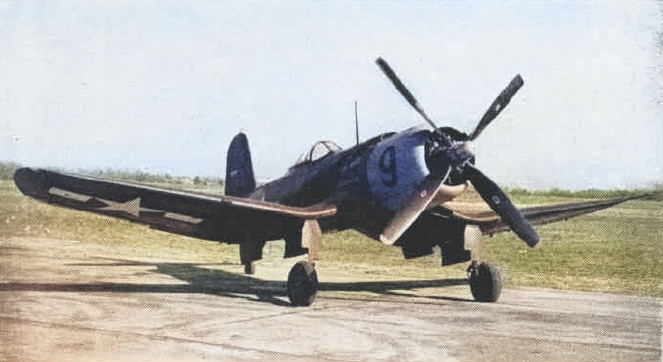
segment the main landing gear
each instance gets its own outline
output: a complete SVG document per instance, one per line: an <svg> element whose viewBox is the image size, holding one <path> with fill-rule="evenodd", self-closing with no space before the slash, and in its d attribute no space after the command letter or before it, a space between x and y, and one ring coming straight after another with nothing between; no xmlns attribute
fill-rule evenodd
<svg viewBox="0 0 663 362"><path fill-rule="evenodd" d="M501 279L501 274L497 268L490 263L484 262L473 261L467 269L470 288L472 294L475 300L479 302L493 302L497 301L500 295L502 286Z"/></svg>
<svg viewBox="0 0 663 362"><path fill-rule="evenodd" d="M293 306L310 306L316 298L317 292L319 285L314 263L309 261L300 261L293 266L288 276L287 285L287 292L289 300ZM472 261L467 270L470 290L475 300L479 302L494 302L498 300L501 293L502 284L500 271L492 264L485 262Z"/></svg>
<svg viewBox="0 0 663 362"><path fill-rule="evenodd" d="M320 226L316 220L306 220L303 225L301 233L302 241L301 243L302 247L308 249L308 260L296 263L289 272L287 283L287 291L290 302L294 306L308 306L312 304L316 297L319 285L316 271L314 261L318 259L318 254L322 247L322 234Z"/></svg>
<svg viewBox="0 0 663 362"><path fill-rule="evenodd" d="M289 273L287 283L287 291L290 302L294 306L309 306L312 304L316 297L319 284L318 282L317 273L314 267L314 263L309 261L300 261L293 266Z"/></svg>

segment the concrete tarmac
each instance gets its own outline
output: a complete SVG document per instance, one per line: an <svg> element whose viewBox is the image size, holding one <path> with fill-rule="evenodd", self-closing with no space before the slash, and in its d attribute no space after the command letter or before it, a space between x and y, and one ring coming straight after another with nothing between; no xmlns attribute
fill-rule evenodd
<svg viewBox="0 0 663 362"><path fill-rule="evenodd" d="M284 282L277 280L263 280L234 273L242 266L206 265L169 260L135 260L129 251L72 241L0 238L0 360L133 360L226 360L471 361L586 361L609 360L632 361L660 361L663 300L659 299L596 293L531 289L504 290L498 303L485 304L472 301L466 284L462 280L440 281L354 282L322 281L322 288L313 306L306 308L289 307L284 291Z"/></svg>

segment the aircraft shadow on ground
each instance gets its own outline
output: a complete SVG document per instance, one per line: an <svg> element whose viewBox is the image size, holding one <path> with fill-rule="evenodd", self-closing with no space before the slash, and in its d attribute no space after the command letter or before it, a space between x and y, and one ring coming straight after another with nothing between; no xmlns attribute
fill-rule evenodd
<svg viewBox="0 0 663 362"><path fill-rule="evenodd" d="M81 283L34 283L8 282L0 283L0 291L80 292L155 293L200 293L235 298L242 298L279 305L288 306L286 287L286 281L270 281L217 269L212 269L189 263L150 263L115 259L113 263L70 264L70 266L100 267L119 266L153 266L152 272L169 275L188 284L153 284L97 282ZM334 292L368 292L380 295L389 295L460 301L472 301L468 299L440 296L419 295L407 292L415 289L444 287L468 284L466 279L441 279L439 280L377 281L339 282L321 282L318 290ZM217 264L204 264L209 267Z"/></svg>

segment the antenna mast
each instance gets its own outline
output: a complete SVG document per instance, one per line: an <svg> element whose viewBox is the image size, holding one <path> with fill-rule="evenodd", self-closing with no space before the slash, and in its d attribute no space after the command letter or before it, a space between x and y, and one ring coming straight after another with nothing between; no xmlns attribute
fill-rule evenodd
<svg viewBox="0 0 663 362"><path fill-rule="evenodd" d="M357 106L357 102L355 99L354 103L355 121L356 144L359 144L359 136L358 123Z"/></svg>

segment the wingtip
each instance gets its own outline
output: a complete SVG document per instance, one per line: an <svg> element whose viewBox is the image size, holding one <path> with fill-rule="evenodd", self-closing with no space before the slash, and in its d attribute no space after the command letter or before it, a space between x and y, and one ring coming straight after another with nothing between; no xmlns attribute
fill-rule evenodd
<svg viewBox="0 0 663 362"><path fill-rule="evenodd" d="M16 186L24 195L36 197L43 197L45 192L44 189L44 178L43 173L39 170L34 170L30 168L24 167L16 170L13 178Z"/></svg>

